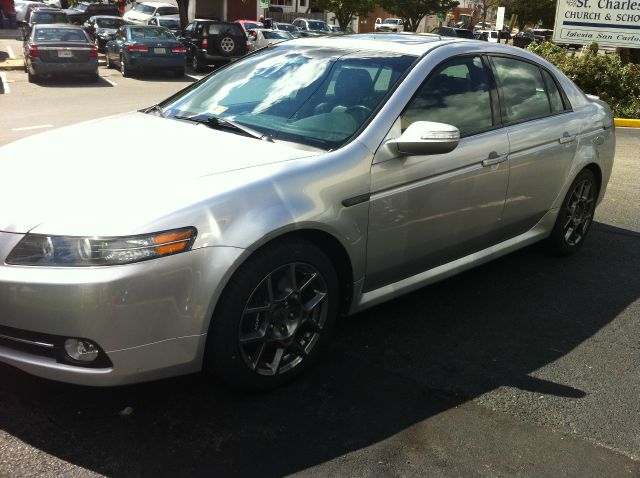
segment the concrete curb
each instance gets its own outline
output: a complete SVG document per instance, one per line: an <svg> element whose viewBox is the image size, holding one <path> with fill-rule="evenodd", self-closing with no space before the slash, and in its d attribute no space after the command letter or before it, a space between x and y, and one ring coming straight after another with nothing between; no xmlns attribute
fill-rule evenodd
<svg viewBox="0 0 640 478"><path fill-rule="evenodd" d="M615 118L614 121L616 126L619 127L625 127L640 128L640 119L631 119Z"/></svg>

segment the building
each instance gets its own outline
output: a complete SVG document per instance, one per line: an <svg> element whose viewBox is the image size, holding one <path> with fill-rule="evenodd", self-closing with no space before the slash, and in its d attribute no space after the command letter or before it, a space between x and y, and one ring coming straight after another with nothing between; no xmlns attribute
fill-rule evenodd
<svg viewBox="0 0 640 478"><path fill-rule="evenodd" d="M279 21L289 21L298 16L310 16L325 19L326 14L320 14L311 12L309 6L309 0L190 0L189 5L190 19L195 18L210 18L228 21L232 21L240 19L258 19L261 15L266 18L271 17Z"/></svg>

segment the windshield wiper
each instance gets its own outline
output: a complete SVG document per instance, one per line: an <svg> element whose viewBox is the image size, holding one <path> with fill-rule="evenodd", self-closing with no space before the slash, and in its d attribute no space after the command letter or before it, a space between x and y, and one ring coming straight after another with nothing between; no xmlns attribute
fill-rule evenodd
<svg viewBox="0 0 640 478"><path fill-rule="evenodd" d="M164 113L161 107L157 104L152 106L141 111L148 114L155 113L157 113L159 116L165 118Z"/></svg>
<svg viewBox="0 0 640 478"><path fill-rule="evenodd" d="M274 142L270 136L240 124L234 121L214 116L210 116L205 118L196 118L200 115L195 115L191 116L174 116L174 119L190 121L200 124L204 124L214 129L224 129L222 128L231 129L240 132L247 136L269 142Z"/></svg>

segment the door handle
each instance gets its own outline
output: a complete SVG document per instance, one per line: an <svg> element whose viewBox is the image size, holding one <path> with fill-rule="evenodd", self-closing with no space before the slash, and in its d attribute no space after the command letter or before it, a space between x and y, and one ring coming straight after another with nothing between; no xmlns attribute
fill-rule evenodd
<svg viewBox="0 0 640 478"><path fill-rule="evenodd" d="M564 144L572 142L576 139L576 136L574 134L573 136L568 133L569 132L564 132L562 137L558 139L560 144Z"/></svg>
<svg viewBox="0 0 640 478"><path fill-rule="evenodd" d="M489 154L488 159L482 161L482 165L485 167L491 166L506 161L507 157L507 155L498 155L498 153L494 151L493 151Z"/></svg>

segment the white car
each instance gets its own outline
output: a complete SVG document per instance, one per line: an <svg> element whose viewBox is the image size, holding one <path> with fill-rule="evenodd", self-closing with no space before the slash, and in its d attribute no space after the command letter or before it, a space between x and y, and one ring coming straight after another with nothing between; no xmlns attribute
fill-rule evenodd
<svg viewBox="0 0 640 478"><path fill-rule="evenodd" d="M155 16L162 16L178 14L179 12L178 7L169 3L151 2L137 3L133 8L124 14L123 18L130 23L139 24L147 24L149 19Z"/></svg>
<svg viewBox="0 0 640 478"><path fill-rule="evenodd" d="M482 34L486 35L487 41L491 43L499 43L499 32L495 30L478 30L479 33Z"/></svg>
<svg viewBox="0 0 640 478"><path fill-rule="evenodd" d="M252 29L247 31L247 36L251 44L250 51L254 51L275 44L296 38L291 33L284 31L265 29Z"/></svg>
<svg viewBox="0 0 640 478"><path fill-rule="evenodd" d="M404 31L404 23L402 19L396 18L387 18L381 23L377 23L374 28L375 31L388 32L400 32Z"/></svg>

